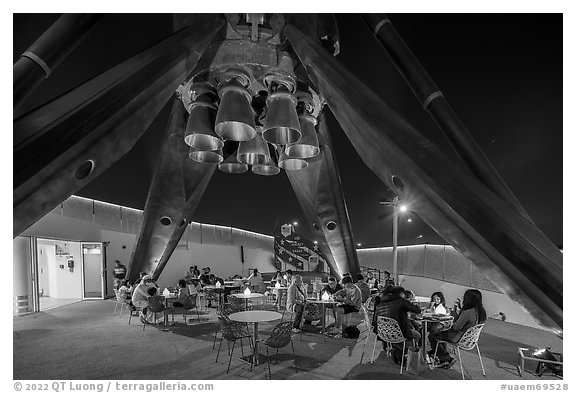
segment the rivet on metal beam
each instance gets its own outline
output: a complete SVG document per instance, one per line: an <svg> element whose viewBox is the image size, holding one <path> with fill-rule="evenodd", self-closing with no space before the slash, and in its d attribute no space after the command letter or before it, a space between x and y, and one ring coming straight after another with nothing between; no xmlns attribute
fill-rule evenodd
<svg viewBox="0 0 576 393"><path fill-rule="evenodd" d="M423 103L423 107L426 111L428 106L434 99L441 97L444 97L442 92L441 91L437 91L429 95Z"/></svg>
<svg viewBox="0 0 576 393"><path fill-rule="evenodd" d="M38 56L32 52L28 51L27 51L22 54L22 57L26 57L33 61L41 67L45 74L45 77L48 77L51 73L50 67Z"/></svg>
<svg viewBox="0 0 576 393"><path fill-rule="evenodd" d="M380 29L384 24L391 23L389 19L388 18L384 18L375 26L374 30L374 34L377 35Z"/></svg>

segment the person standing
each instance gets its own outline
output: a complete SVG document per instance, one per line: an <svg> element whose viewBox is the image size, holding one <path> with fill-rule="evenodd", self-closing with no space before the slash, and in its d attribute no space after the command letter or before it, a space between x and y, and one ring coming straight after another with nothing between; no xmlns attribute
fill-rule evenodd
<svg viewBox="0 0 576 393"><path fill-rule="evenodd" d="M364 281L364 276L361 274L357 274L356 279L356 286L360 289L362 296L362 303L364 304L368 298L369 298L371 293L370 288Z"/></svg>
<svg viewBox="0 0 576 393"><path fill-rule="evenodd" d="M292 278L292 282L288 289L286 309L290 309L294 312L293 333L300 333L300 325L306 301L306 297L302 287L302 276L298 275L294 275Z"/></svg>
<svg viewBox="0 0 576 393"><path fill-rule="evenodd" d="M119 289L119 288L126 276L127 270L126 266L122 264L121 264L119 260L115 260L115 266L113 270L114 286L115 289Z"/></svg>
<svg viewBox="0 0 576 393"><path fill-rule="evenodd" d="M257 268L255 268L252 273L248 278L249 284L252 288L254 292L262 292L263 280Z"/></svg>

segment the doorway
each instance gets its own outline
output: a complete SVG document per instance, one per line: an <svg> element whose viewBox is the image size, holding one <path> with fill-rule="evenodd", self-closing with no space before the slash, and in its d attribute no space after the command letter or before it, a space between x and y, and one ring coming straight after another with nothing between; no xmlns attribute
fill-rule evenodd
<svg viewBox="0 0 576 393"><path fill-rule="evenodd" d="M75 266L74 261L79 260L81 256L81 248L79 242L50 239L43 239L37 238L37 265L35 270L37 273L38 311L43 311L57 307L77 302L82 300L82 273L79 266Z"/></svg>
<svg viewBox="0 0 576 393"><path fill-rule="evenodd" d="M82 245L83 282L83 299L104 299L106 291L105 284L105 267L103 253L103 247L102 243L91 243L83 242Z"/></svg>

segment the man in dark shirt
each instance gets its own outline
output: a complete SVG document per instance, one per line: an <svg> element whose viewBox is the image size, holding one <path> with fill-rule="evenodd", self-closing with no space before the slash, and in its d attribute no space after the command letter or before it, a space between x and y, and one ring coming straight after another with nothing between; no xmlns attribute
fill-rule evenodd
<svg viewBox="0 0 576 393"><path fill-rule="evenodd" d="M115 260L115 266L113 270L114 286L115 289L119 289L120 286L123 280L125 279L127 270L125 265L121 264L119 260Z"/></svg>
<svg viewBox="0 0 576 393"><path fill-rule="evenodd" d="M342 285L339 284L334 277L329 277L328 279L328 283L329 284L324 287L323 292L331 296L332 296L337 292L343 289ZM332 313L335 320L335 325L339 325L339 321L338 320L339 314L336 313L336 310L333 304L327 304L326 307L332 309ZM335 330L335 328L332 329Z"/></svg>
<svg viewBox="0 0 576 393"><path fill-rule="evenodd" d="M364 281L364 277L361 273L356 276L356 284L360 290L362 295L362 303L365 303L368 298L369 298L371 293L370 288Z"/></svg>
<svg viewBox="0 0 576 393"><path fill-rule="evenodd" d="M404 337L411 342L412 339L419 340L421 335L410 326L408 318L408 312L419 314L421 311L418 306L412 304L403 298L404 288L398 286L394 286L389 289L387 294L376 298L374 309L374 317L373 322L374 332L377 333L377 317L382 316L391 318L397 321Z"/></svg>

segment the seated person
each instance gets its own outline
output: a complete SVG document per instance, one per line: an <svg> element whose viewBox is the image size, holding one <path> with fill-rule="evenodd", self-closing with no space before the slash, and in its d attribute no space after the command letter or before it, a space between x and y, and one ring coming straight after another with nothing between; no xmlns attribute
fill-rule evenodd
<svg viewBox="0 0 576 393"><path fill-rule="evenodd" d="M119 296L124 299L129 300L131 299L133 289L128 280L123 280L118 290Z"/></svg>
<svg viewBox="0 0 576 393"><path fill-rule="evenodd" d="M384 274L385 276L384 281L384 285L385 287L389 286L393 286L395 285L394 278L391 277L391 273L389 271L385 271Z"/></svg>
<svg viewBox="0 0 576 393"><path fill-rule="evenodd" d="M306 296L304 291L302 287L302 277L299 275L294 275L292 282L288 289L286 308L287 310L291 310L294 312L293 333L300 333L300 324L302 320L302 315L304 310L304 306L306 302Z"/></svg>
<svg viewBox="0 0 576 393"><path fill-rule="evenodd" d="M185 274L184 279L187 283L191 283L192 281L192 279L194 279L198 277L198 275L196 275L197 270L196 266L190 266L188 270L187 270Z"/></svg>
<svg viewBox="0 0 576 393"><path fill-rule="evenodd" d="M173 307L189 309L193 307L190 299L190 295L185 279L178 280L177 299L173 303Z"/></svg>
<svg viewBox="0 0 576 393"><path fill-rule="evenodd" d="M427 353L432 357L438 343L438 347L436 353L439 363L437 367L444 367L448 368L452 367L455 361L448 353L444 344L437 342L440 340L451 342L457 342L467 330L471 327L486 321L486 312L482 303L482 295L480 291L475 289L468 289L464 294L462 308L459 310L457 319L449 330L440 332L436 331L429 334L429 339L432 349Z"/></svg>
<svg viewBox="0 0 576 393"><path fill-rule="evenodd" d="M367 275L366 283L367 283L370 289L376 288L377 290L378 286L378 280L376 280L371 272L368 272Z"/></svg>
<svg viewBox="0 0 576 393"><path fill-rule="evenodd" d="M140 319L144 324L146 322L146 318L148 305L148 285L151 285L152 281L152 276L148 275L144 275L141 280L139 284L134 288L132 295L132 304L136 307L142 308L142 311L140 315Z"/></svg>
<svg viewBox="0 0 576 393"><path fill-rule="evenodd" d="M153 323L154 319L154 314L160 313L164 313L163 323L166 324L167 322L168 309L164 306L164 297L157 294L157 287L150 287L147 292L149 297L147 298L149 311L147 318L146 318L148 323Z"/></svg>
<svg viewBox="0 0 576 393"><path fill-rule="evenodd" d="M382 316L391 318L397 321L404 337L412 343L411 339L418 340L422 337L410 324L408 318L408 312L412 312L417 314L421 313L419 307L408 302L403 296L404 292L404 288L397 286L389 286L385 295L377 297L374 306L374 315L372 324L374 328L374 331L377 335L377 326L378 316Z"/></svg>
<svg viewBox="0 0 576 393"><path fill-rule="evenodd" d="M263 287L263 280L261 274L257 271L259 270L255 268L252 273L248 278L249 284L254 292L261 292Z"/></svg>
<svg viewBox="0 0 576 393"><path fill-rule="evenodd" d="M433 314L437 314L444 315L448 314L446 307L445 300L444 296L442 292L435 292L431 296L430 307L425 311ZM429 331L432 332L445 330L450 328L452 321L445 321L441 322L429 324Z"/></svg>
<svg viewBox="0 0 576 393"><path fill-rule="evenodd" d="M328 283L323 289L323 294L326 293L332 297L334 294L343 289L343 287L337 282L336 278L330 276L328 279ZM340 314L336 312L336 309L333 304L327 304L326 307L332 309L333 316L335 320L335 326L340 326L341 324L339 320Z"/></svg>
<svg viewBox="0 0 576 393"><path fill-rule="evenodd" d="M211 281L210 280L210 268L208 267L206 267L202 269L202 274L199 276L200 282L203 285L201 286L212 285Z"/></svg>
<svg viewBox="0 0 576 393"><path fill-rule="evenodd" d="M362 296L362 303L364 304L368 298L369 298L371 293L370 291L370 287L364 281L364 276L361 274L357 274L356 279L356 286L360 289Z"/></svg>
<svg viewBox="0 0 576 393"><path fill-rule="evenodd" d="M435 314L440 314L445 315L447 314L446 303L445 298L442 292L435 292L431 295L430 302L430 307L426 310L429 312Z"/></svg>
<svg viewBox="0 0 576 393"><path fill-rule="evenodd" d="M147 275L148 274L144 272L140 272L139 277L135 282L134 285L137 285L142 281L143 277Z"/></svg>
<svg viewBox="0 0 576 393"><path fill-rule="evenodd" d="M348 326L349 326L350 315L355 312L359 312L362 305L362 295L360 290L352 281L351 276L344 276L341 282L343 289L334 294L334 299L343 302L336 307L336 312L340 314L339 318L340 325L335 325L335 329L340 332Z"/></svg>

